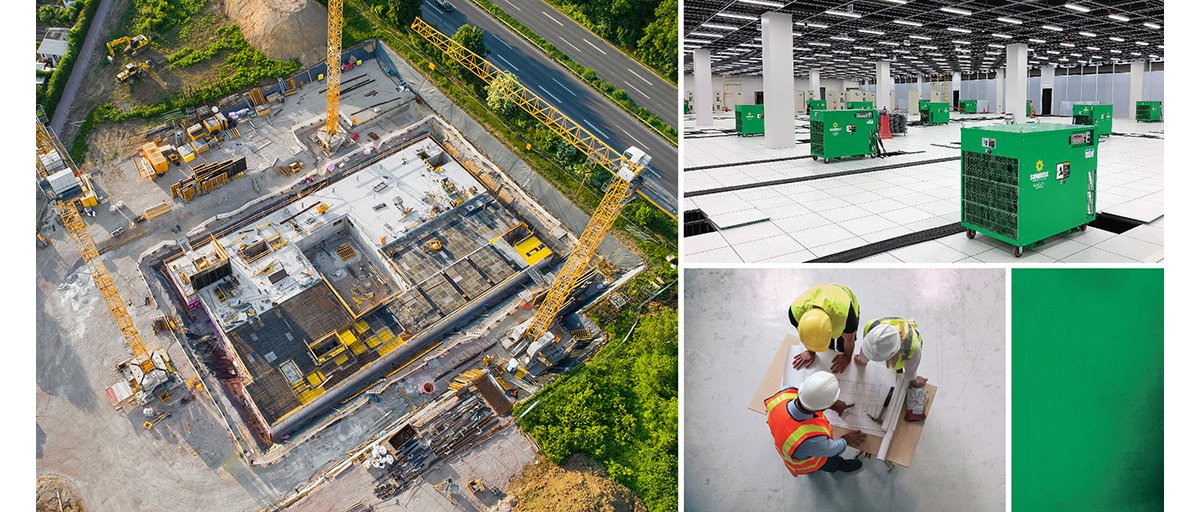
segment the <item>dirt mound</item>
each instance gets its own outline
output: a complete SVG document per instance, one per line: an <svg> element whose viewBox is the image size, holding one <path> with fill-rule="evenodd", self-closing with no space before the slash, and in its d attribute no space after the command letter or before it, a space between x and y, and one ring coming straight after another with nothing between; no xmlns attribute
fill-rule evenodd
<svg viewBox="0 0 1200 512"><path fill-rule="evenodd" d="M569 456L560 467L543 458L529 464L510 483L509 492L517 497L514 510L521 512L562 511L560 512L646 512L646 507L628 488L614 481L598 463L583 455Z"/></svg>
<svg viewBox="0 0 1200 512"><path fill-rule="evenodd" d="M246 40L269 57L277 59L298 59L302 66L314 64L326 58L327 11L321 4L311 0L224 0L224 13L238 25Z"/></svg>
<svg viewBox="0 0 1200 512"><path fill-rule="evenodd" d="M37 496L36 507L37 512L81 512L85 510L80 501L75 495L65 480L56 475L49 474L38 477L36 488Z"/></svg>

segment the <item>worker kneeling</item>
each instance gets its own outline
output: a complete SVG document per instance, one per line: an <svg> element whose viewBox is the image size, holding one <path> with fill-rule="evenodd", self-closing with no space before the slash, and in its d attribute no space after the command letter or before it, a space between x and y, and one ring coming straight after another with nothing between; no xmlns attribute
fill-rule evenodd
<svg viewBox="0 0 1200 512"><path fill-rule="evenodd" d="M864 328L860 354L855 355L854 359L857 365L866 365L869 361L884 362L887 368L904 372L904 379L910 383L905 417L906 421L921 421L925 419L924 408L924 391L920 389L926 384L927 379L916 374L921 358L923 343L915 321L896 317L884 317L869 321ZM919 394L922 400L912 399Z"/></svg>
<svg viewBox="0 0 1200 512"><path fill-rule="evenodd" d="M832 360L830 369L834 373L840 373L847 368L855 348L856 333L858 328L859 306L856 296L848 287L836 284L821 284L808 289L795 299L788 310L789 321L795 327L800 338L807 350L796 355L793 361L793 367L798 370L810 366L815 359L815 353L831 349L839 353Z"/></svg>
<svg viewBox="0 0 1200 512"><path fill-rule="evenodd" d="M808 376L799 389L792 387L785 388L766 400L767 422L773 436L776 447L786 466L793 476L821 471L830 472L855 472L863 466L860 460L840 457L848 445L858 445L864 441L866 436L860 431L850 432L834 440L832 428L823 411L830 408L839 414L854 406L838 399L840 391L838 382L832 373L821 371Z"/></svg>

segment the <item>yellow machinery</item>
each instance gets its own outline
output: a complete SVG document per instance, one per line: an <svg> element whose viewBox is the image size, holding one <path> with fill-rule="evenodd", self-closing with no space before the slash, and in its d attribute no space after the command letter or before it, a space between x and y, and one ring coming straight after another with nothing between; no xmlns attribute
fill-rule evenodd
<svg viewBox="0 0 1200 512"><path fill-rule="evenodd" d="M149 61L141 62L127 63L116 76L117 83L123 83L133 78L137 78L143 73L148 71L151 67Z"/></svg>
<svg viewBox="0 0 1200 512"><path fill-rule="evenodd" d="M105 266L82 218L80 207L95 206L95 197L88 182L71 159L56 136L38 119L36 129L37 169L41 178L47 181L51 179L51 170L46 167L47 157L61 158L67 169L79 179L85 191L81 194L50 194L63 225L77 245L85 263L133 355L132 359L119 364L117 368L125 380L111 386L108 390L110 400L115 406L134 396L140 406L154 398L153 390L173 379L175 371L165 351L147 349L114 283Z"/></svg>
<svg viewBox="0 0 1200 512"><path fill-rule="evenodd" d="M328 0L328 9L327 80L326 85L327 105L326 122L324 130L326 137L321 140L325 150L331 152L336 149L335 136L339 133L338 124L340 113L340 89L341 55L342 51L341 38L343 19L343 0Z"/></svg>
<svg viewBox="0 0 1200 512"><path fill-rule="evenodd" d="M548 335L559 313L587 269L600 244L610 231L622 208L630 199L651 157L639 149L632 146L623 153L618 152L515 80L510 85L494 79L502 73L500 69L417 17L410 27L436 48L493 87L501 87L500 92L526 112L587 155L588 160L603 167L615 175L591 219L568 256L530 324L521 336L525 340L539 340Z"/></svg>
<svg viewBox="0 0 1200 512"><path fill-rule="evenodd" d="M431 253L436 252L442 250L443 246L440 240L436 238L433 238L423 244L425 251Z"/></svg>
<svg viewBox="0 0 1200 512"><path fill-rule="evenodd" d="M132 37L125 36L112 40L107 43L108 55L108 62L113 62L116 55L116 49L123 46L122 51L135 57L139 51L148 45L148 38L143 35L137 35Z"/></svg>

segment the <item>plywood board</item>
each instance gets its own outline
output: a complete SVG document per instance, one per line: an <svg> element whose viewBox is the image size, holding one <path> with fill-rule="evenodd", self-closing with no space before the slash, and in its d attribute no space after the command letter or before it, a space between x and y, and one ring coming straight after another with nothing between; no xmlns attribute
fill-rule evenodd
<svg viewBox="0 0 1200 512"><path fill-rule="evenodd" d="M874 422L869 415L885 416L883 406L887 393L898 381L896 374L879 364L858 365L852 363L841 373L836 375L840 389L839 399L854 406L841 415L833 411L827 411L831 425L860 430L866 433L882 436L886 433L883 424ZM826 351L817 354L811 367L797 370L786 364L780 387L798 387L807 377L818 371L829 371L836 352ZM802 346L790 345L787 358L791 360L806 349ZM888 408L894 411L895 405L900 402L893 397ZM892 394L896 394L901 390L897 389Z"/></svg>

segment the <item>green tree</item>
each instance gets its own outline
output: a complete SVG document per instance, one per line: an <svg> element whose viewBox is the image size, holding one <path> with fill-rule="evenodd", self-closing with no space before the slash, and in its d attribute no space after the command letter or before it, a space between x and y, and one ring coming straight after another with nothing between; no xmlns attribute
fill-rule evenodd
<svg viewBox="0 0 1200 512"><path fill-rule="evenodd" d="M505 119L512 120L520 113L519 107L506 96L504 91L513 90L518 82L515 76L509 72L502 72L494 77L491 84L488 84L486 102L489 108Z"/></svg>
<svg viewBox="0 0 1200 512"><path fill-rule="evenodd" d="M452 38L468 50L484 59L489 54L484 41L484 30L471 25L463 25L457 31ZM470 85L478 95L483 95L486 84L479 78L462 66L452 62L449 66L451 70Z"/></svg>
<svg viewBox="0 0 1200 512"><path fill-rule="evenodd" d="M387 4L387 20L391 22L400 28L406 28L410 26L415 18L421 15L420 11L422 0L390 0Z"/></svg>
<svg viewBox="0 0 1200 512"><path fill-rule="evenodd" d="M656 9L654 21L647 26L644 34L638 42L636 56L652 68L659 70L669 76L674 76L677 71L677 58L678 46L676 18L677 8L677 0L663 0Z"/></svg>

